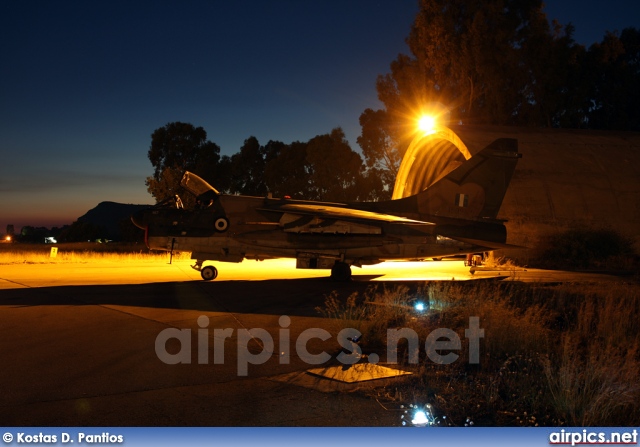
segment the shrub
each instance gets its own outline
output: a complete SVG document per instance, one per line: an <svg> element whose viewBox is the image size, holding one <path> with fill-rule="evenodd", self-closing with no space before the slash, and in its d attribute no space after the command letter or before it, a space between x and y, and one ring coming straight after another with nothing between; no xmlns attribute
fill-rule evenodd
<svg viewBox="0 0 640 447"><path fill-rule="evenodd" d="M570 229L565 231L549 235L543 239L537 248L537 254L531 262L532 266L547 268L572 269L630 269L635 261L636 255L632 247L634 242L612 229Z"/></svg>
<svg viewBox="0 0 640 447"><path fill-rule="evenodd" d="M472 421L477 425L532 426L536 425L613 426L635 426L640 416L640 287L626 284L581 285L567 284L552 286L547 285L471 281L430 283L413 289L402 286L395 289L370 290L361 299L354 295L343 305L333 296L327 300L333 316L345 315L344 328L358 320L362 332L370 331L369 337L385 336L387 328L401 325L414 329L423 344L427 333L437 328L450 328L459 335L462 343L459 359L452 364L442 365L429 362L422 351L419 365L406 363L401 366L416 373L406 383L395 385L394 391L378 394L418 406L431 405L435 416L446 425L464 425ZM463 336L471 316L478 316L485 334L480 343L480 364L468 364L468 340ZM417 300L428 302L428 313L418 317L410 305Z"/></svg>

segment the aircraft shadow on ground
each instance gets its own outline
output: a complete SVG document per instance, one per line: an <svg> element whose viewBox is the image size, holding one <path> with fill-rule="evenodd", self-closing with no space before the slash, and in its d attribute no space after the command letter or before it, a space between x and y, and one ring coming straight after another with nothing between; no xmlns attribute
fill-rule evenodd
<svg viewBox="0 0 640 447"><path fill-rule="evenodd" d="M410 293L417 290L426 281L402 281L368 282L376 276L355 275L353 281L340 283L324 278L287 279L252 281L244 280L204 282L200 281L152 283L128 285L102 285L64 286L0 290L0 306L78 305L115 305L164 309L176 309L218 312L228 312L317 317L321 315L316 308L323 307L327 297L334 292L338 298L344 302L352 293L358 293L362 298L368 292L404 286L409 288Z"/></svg>
<svg viewBox="0 0 640 447"><path fill-rule="evenodd" d="M321 316L315 308L324 305L325 298L335 291L340 299L345 300L353 293L363 294L371 287L382 287L382 285L360 280L343 283L333 281L328 278L310 278L302 279L250 281L218 281L208 282L200 281L151 283L128 285L98 285L64 286L0 290L0 306L19 307L24 306L61 305L116 305L168 309L176 309L221 312L228 312L307 316Z"/></svg>

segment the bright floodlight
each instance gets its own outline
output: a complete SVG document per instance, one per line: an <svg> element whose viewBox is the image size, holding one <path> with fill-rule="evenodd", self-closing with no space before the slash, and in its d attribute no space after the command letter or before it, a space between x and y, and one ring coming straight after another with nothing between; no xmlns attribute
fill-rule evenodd
<svg viewBox="0 0 640 447"><path fill-rule="evenodd" d="M429 425L429 420L425 412L421 410L418 410L414 415L414 417L411 422L415 426L424 426Z"/></svg>
<svg viewBox="0 0 640 447"><path fill-rule="evenodd" d="M425 310L425 306L424 303L420 302L417 302L414 307L416 311L421 312Z"/></svg>
<svg viewBox="0 0 640 447"><path fill-rule="evenodd" d="M425 133L431 133L435 132L436 123L436 119L432 116L428 115L424 115L420 117L418 121L418 125L419 129Z"/></svg>

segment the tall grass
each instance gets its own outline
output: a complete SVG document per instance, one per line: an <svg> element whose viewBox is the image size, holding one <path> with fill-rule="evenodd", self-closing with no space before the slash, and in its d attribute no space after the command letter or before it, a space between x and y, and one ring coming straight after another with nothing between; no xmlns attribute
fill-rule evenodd
<svg viewBox="0 0 640 447"><path fill-rule="evenodd" d="M447 416L450 425L463 425L469 419L477 425L634 425L640 418L640 287L636 285L574 285L546 286L534 284L470 282L426 284L413 289L403 286L393 289L370 289L364 296L352 295L345 303L332 294L321 310L324 315L333 318L336 326L355 327L363 333L363 352L369 348L376 352L386 344L386 329L407 327L417 331L422 344L430 332L438 328L450 328L458 334L462 343L459 360L449 365L433 364L421 348L420 363L399 365L415 372L414 380L399 391L386 394L399 396L413 404L432 404L436 413ZM472 316L479 317L484 334L480 344L480 364L468 363L468 342L464 332ZM428 312L417 314L412 306L418 299L428 303Z"/></svg>
<svg viewBox="0 0 640 447"><path fill-rule="evenodd" d="M517 353L542 350L547 347L551 336L549 326L552 315L540 304L533 304L523 307L518 305L520 295L530 294L534 291L520 285L495 283L471 282L466 284L460 283L444 283L427 286L426 293L434 303L431 308L436 310L429 321L428 330L444 327L458 330L462 339L464 335L464 329L468 327L470 317L479 317L481 326L485 331L482 354L487 358L504 358Z"/></svg>
<svg viewBox="0 0 640 447"><path fill-rule="evenodd" d="M56 256L52 257L49 250L46 252L38 250L19 250L6 251L0 252L0 265L19 264L47 264L70 263L111 262L117 263L128 262L166 262L169 256L168 252L151 252L147 251L127 252L111 252L81 251L58 251ZM174 260L190 259L190 253L186 252L177 252L172 255Z"/></svg>
<svg viewBox="0 0 640 447"><path fill-rule="evenodd" d="M384 287L370 287L362 296L357 292L350 295L344 303L338 298L338 294L334 291L325 298L324 306L315 308L319 313L326 317L331 319L333 324L331 329L336 333L345 328L354 328L363 334L362 340L366 349L378 348L386 344L386 328L404 326L411 317L411 309L416 300L415 296L409 293L409 287L399 287L391 289Z"/></svg>
<svg viewBox="0 0 640 447"><path fill-rule="evenodd" d="M545 373L554 406L560 415L572 425L620 425L621 420L631 422L640 420L640 300L638 287L625 287L619 285L603 290L595 290L584 294L574 321L570 323L569 329L561 334L560 348L544 361Z"/></svg>

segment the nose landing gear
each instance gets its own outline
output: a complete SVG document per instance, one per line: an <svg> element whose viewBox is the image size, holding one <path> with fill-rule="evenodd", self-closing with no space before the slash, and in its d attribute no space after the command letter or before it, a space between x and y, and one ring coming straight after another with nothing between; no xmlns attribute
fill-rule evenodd
<svg viewBox="0 0 640 447"><path fill-rule="evenodd" d="M196 260L196 263L191 267L195 270L200 271L202 279L206 281L210 281L216 279L218 274L218 270L213 266L208 266L202 267L204 260Z"/></svg>

